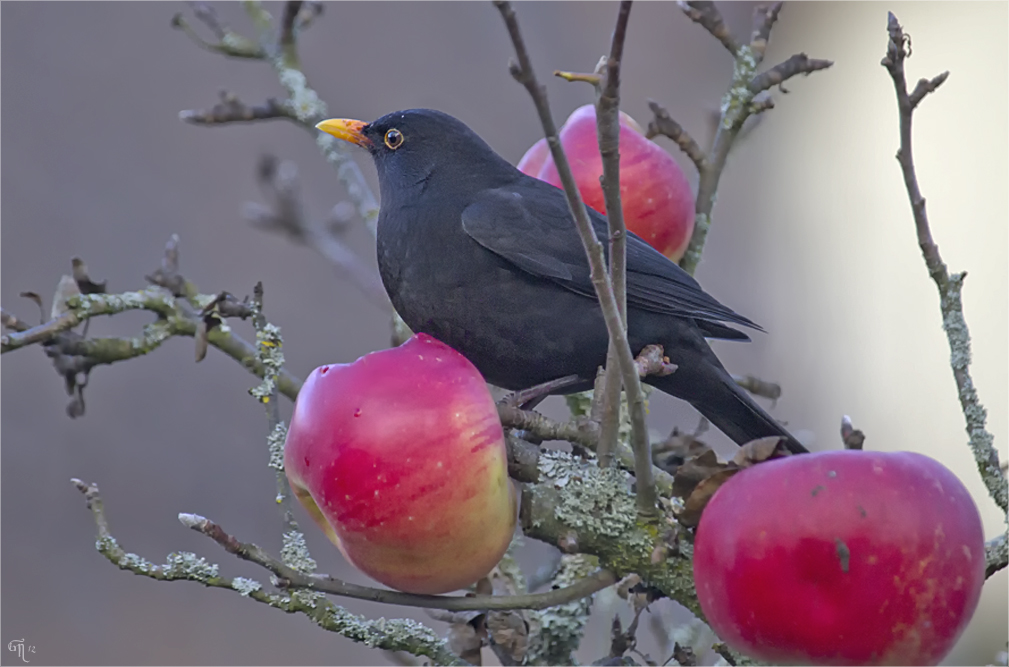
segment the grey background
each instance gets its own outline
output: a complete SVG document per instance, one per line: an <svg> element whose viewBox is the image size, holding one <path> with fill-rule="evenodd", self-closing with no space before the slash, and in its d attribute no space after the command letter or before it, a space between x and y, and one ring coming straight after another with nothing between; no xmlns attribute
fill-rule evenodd
<svg viewBox="0 0 1009 667"><path fill-rule="evenodd" d="M253 178L256 157L265 150L298 161L308 208L318 216L346 196L306 133L283 122L205 129L179 123L178 110L211 106L222 87L252 103L283 92L264 63L231 61L199 49L168 23L185 5L170 3L4 3L0 6L2 199L1 303L27 320L36 314L23 289L49 296L75 254L115 291L140 288L173 231L182 235L182 272L206 291L248 294L257 279L266 284L268 317L283 328L289 369L303 378L317 364L352 360L388 341L388 321L311 251L250 230L239 215L242 202L261 199ZM262 409L245 393L252 376L214 350L197 366L191 339L175 339L148 357L93 372L84 419L67 419L62 385L38 348L3 355L2 389L2 643L19 638L35 646L34 664L209 664L386 663L383 655L235 595L186 583L159 583L118 571L94 551L94 526L70 477L100 483L113 531L124 547L160 563L170 550L195 550L234 575L263 576L177 523L178 511L209 515L238 536L277 551L279 542ZM729 369L783 382L785 394L773 411L818 448L836 447L839 415L850 412L876 448L925 451L953 469L974 493L991 537L1002 523L984 492L967 451L935 295L918 253L894 154L898 139L893 89L882 67L886 5L813 3L786 5L768 51L772 64L799 50L838 61L833 70L789 83L777 106L733 155L724 177L699 279L712 294L768 328L750 344L717 344ZM916 115L916 154L937 240L951 269L970 271L963 299L974 340L974 376L1003 458L1007 433L1007 326L1006 219L1007 12L1005 3L922 3L896 6L915 43L909 80L951 68L952 79ZM306 73L334 115L370 119L396 109L432 105L462 118L513 162L540 136L532 102L505 71L511 48L497 12L486 3L333 3L301 40ZM641 3L633 9L624 71L623 108L644 124L648 97L656 98L703 143L732 69L727 52L670 3ZM614 3L522 3L516 8L541 78L554 69L589 70L606 49L616 10ZM1004 648L1007 617L1004 571L987 583L983 605L949 663L983 664ZM648 419L658 433L696 423L690 408L657 396ZM556 120L592 99L589 87L548 81ZM308 538L322 570L365 584L312 527ZM134 334L149 317L132 313L92 323L95 335ZM738 35L748 32L751 4L725 4L721 10ZM599 617L580 657L592 660L604 651L606 620ZM417 612L349 601L348 608L371 615L426 617ZM246 33L252 32L239 5L221 5L220 13ZM349 241L373 264L368 234L358 227ZM362 168L374 184L372 165L361 155ZM691 166L667 144L692 178ZM3 650L4 665L18 660Z"/></svg>

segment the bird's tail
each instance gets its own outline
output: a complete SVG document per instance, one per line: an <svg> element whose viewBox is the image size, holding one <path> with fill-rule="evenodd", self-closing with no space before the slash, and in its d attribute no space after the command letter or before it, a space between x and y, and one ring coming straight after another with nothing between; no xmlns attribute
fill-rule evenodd
<svg viewBox="0 0 1009 667"><path fill-rule="evenodd" d="M739 445L761 437L779 436L784 438L786 447L793 453L807 453L807 449L776 420L757 404L749 394L735 382L724 368L708 363L703 363L694 368L686 369L681 367L668 376L650 376L644 380L666 393L686 399L709 421ZM687 392L681 390L685 383L693 384L694 390ZM693 383L700 378L692 377L700 374L706 376L703 382ZM704 386L704 392L695 391L698 386Z"/></svg>

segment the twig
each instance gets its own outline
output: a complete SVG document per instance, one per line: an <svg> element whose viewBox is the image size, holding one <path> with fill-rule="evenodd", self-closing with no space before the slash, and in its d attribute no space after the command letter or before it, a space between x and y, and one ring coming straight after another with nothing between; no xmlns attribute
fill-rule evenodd
<svg viewBox="0 0 1009 667"><path fill-rule="evenodd" d="M19 332L23 332L30 328L28 324L18 318L13 314L1 308L0 309L0 322L4 328L10 329Z"/></svg>
<svg viewBox="0 0 1009 667"><path fill-rule="evenodd" d="M581 445L591 450L596 450L599 440L599 425L592 420L584 419L567 422L557 422L537 412L522 410L514 406L498 404L499 417L504 427L525 430L542 440L562 440ZM622 469L636 471L634 452L628 445L618 442L615 453L617 461ZM651 473L656 487L661 494L668 496L672 491L673 478L660 468L653 466ZM529 469L524 466L519 466L516 471ZM517 477L521 482L528 480ZM531 465L531 461L527 461L526 466Z"/></svg>
<svg viewBox="0 0 1009 667"><path fill-rule="evenodd" d="M258 2L246 2L246 10L256 25L262 41L258 43L227 29L225 35L216 43L208 43L197 36L180 16L173 19L173 25L182 29L200 46L225 55L267 60L272 65L288 95L287 100L281 103L294 116L277 116L292 119L314 138L327 161L332 165L361 218L374 235L379 209L377 200L356 163L332 137L316 130L314 125L326 116L326 106L314 89L310 87L298 61L296 36L298 27L303 28L319 12L315 10L299 26L297 21L280 48L266 41L270 36L269 26L272 20L270 15ZM196 3L198 16L206 12L214 13L205 3Z"/></svg>
<svg viewBox="0 0 1009 667"><path fill-rule="evenodd" d="M397 619L373 621L350 613L342 607L332 604L320 596L312 597L300 592L285 596L265 592L260 582L242 577L229 578L219 575L219 566L188 552L170 553L167 564L157 565L138 555L124 550L110 532L98 486L73 478L72 482L85 497L98 529L97 550L108 560L121 569L156 580L167 581L185 580L198 582L206 586L231 590L256 601L289 613L303 613L322 628L377 648L396 651L401 650L417 655L426 656L439 665L465 665L430 628L413 620Z"/></svg>
<svg viewBox="0 0 1009 667"><path fill-rule="evenodd" d="M294 569L273 557L254 544L241 542L222 529L219 525L204 517L190 514L180 514L180 521L186 526L211 538L230 553L263 567L278 577L278 585L284 588L309 589L318 592L388 604L455 611L521 609L543 609L586 597L614 583L616 579L611 572L601 570L567 587L543 593L509 596L480 596L458 597L430 595L419 595L356 585L325 575L309 575Z"/></svg>
<svg viewBox="0 0 1009 667"><path fill-rule="evenodd" d="M178 113L181 121L196 125L218 125L239 122L253 122L262 120L277 119L297 120L289 104L280 101L275 98L269 98L262 105L248 105L244 103L236 96L226 91L221 91L220 95L221 101L210 109L202 110L185 110Z"/></svg>
<svg viewBox="0 0 1009 667"><path fill-rule="evenodd" d="M610 54L603 67L601 84L596 86L597 97L596 102L597 137L602 163L602 176L601 185L607 214L609 237L609 273L623 330L627 330L626 281L626 242L627 230L623 214L620 192L619 113L620 98L619 93L620 71L628 21L632 3L625 0L620 5L611 43ZM617 339L610 338L603 382L601 436L597 452L601 466L611 465L619 431L622 380ZM633 394L628 391L628 401L632 422L632 440L635 451L648 449L647 434L643 443L637 429L647 432L644 422L643 395L640 391L637 396L642 402L640 423L634 422L635 406L630 405Z"/></svg>
<svg viewBox="0 0 1009 667"><path fill-rule="evenodd" d="M986 579L1009 565L1009 534L1003 532L1003 534L987 542L985 547L986 563L985 575Z"/></svg>
<svg viewBox="0 0 1009 667"><path fill-rule="evenodd" d="M733 374L732 378L735 383L753 395L770 399L774 401L780 398L782 391L779 384L760 379L751 375L739 375Z"/></svg>
<svg viewBox="0 0 1009 667"><path fill-rule="evenodd" d="M773 102L764 91L800 73L807 73L832 66L832 62L824 60L811 60L804 54L798 54L765 72L758 75L757 70L762 63L771 29L777 19L782 3L758 6L754 12L752 33L748 43L739 45L727 35L727 30L719 17L716 23L710 13L716 11L710 3L690 3L680 6L690 18L704 27L723 43L734 55L733 77L723 98L714 141L708 153L704 155L698 145L659 104L649 102L655 117L649 124L648 137L662 134L671 138L693 161L700 174L696 200L694 229L688 247L680 261L680 266L692 275L699 263L709 229L719 181L730 150L748 118L774 107Z"/></svg>
<svg viewBox="0 0 1009 667"><path fill-rule="evenodd" d="M557 130L550 111L545 89L538 83L513 10L509 2L495 0L495 5L501 13L516 51L518 62L512 61L510 71L513 77L525 87L533 99L565 191L570 209L587 255L591 279L601 306L609 335L617 350L623 383L627 394L632 423L632 446L635 456L635 468L638 487L637 498L638 511L647 516L656 516L656 495L648 442L648 433L645 424L643 394L618 308L610 277L607 271L602 249L574 181L571 169L557 136Z"/></svg>
<svg viewBox="0 0 1009 667"><path fill-rule="evenodd" d="M785 81L799 74L809 75L813 72L831 67L833 63L827 60L817 59L809 59L805 53L800 53L792 56L785 61L766 71L753 77L749 84L750 90L755 94L769 89L775 86L779 86Z"/></svg>
<svg viewBox="0 0 1009 667"><path fill-rule="evenodd" d="M1009 505L1009 488L1006 477L1000 469L998 453L993 443L993 437L986 429L986 410L980 402L969 371L971 352L969 331L963 315L961 293L965 272L950 275L931 233L925 202L918 185L912 151L912 119L914 108L926 94L935 90L946 79L948 71L930 80L921 79L914 91L914 99L907 92L904 63L909 54L905 49L908 38L895 16L888 13L888 41L886 54L881 63L888 71L893 81L897 97L900 123L900 147L897 154L913 213L918 242L928 271L939 291L942 318L951 352L950 360L966 425L970 445L982 479L991 497L1005 514Z"/></svg>
<svg viewBox="0 0 1009 667"><path fill-rule="evenodd" d="M72 362L77 372L84 372L94 366L119 362L149 353L173 336L203 337L204 342L219 349L262 378L266 369L256 358L256 348L225 326L206 327L202 310L206 305L220 299L218 295L199 295L196 287L178 274L178 237L174 236L167 244L161 268L147 279L157 284L143 290L114 294L100 293L74 296L67 300L68 311L44 324L0 337L0 352L4 353L35 343L46 344L58 340L58 352L83 358ZM117 314L128 310L148 310L158 315L157 321L147 325L139 337L84 338L78 337L67 339L67 330L96 316ZM278 390L293 401L296 397L302 382L286 370L281 370L278 380ZM171 285L176 297L167 287Z"/></svg>
<svg viewBox="0 0 1009 667"><path fill-rule="evenodd" d="M331 229L326 228L323 221L312 219L305 209L300 190L300 182L297 164L288 160L281 161L271 155L265 155L260 158L257 170L257 180L270 205L264 206L250 202L245 205L244 217L257 228L286 235L290 239L315 249L330 263L340 278L351 283L376 306L387 311L392 307L377 273L370 267Z"/></svg>
<svg viewBox="0 0 1009 667"><path fill-rule="evenodd" d="M699 173L703 172L706 167L706 157L699 145L687 131L677 122L672 118L666 109L653 100L648 100L649 106L653 113L653 119L649 122L646 137L651 139L661 134L673 140L677 145L693 162Z"/></svg>
<svg viewBox="0 0 1009 667"><path fill-rule="evenodd" d="M230 57L244 59L262 59L266 57L265 51L253 41L233 31L222 23L213 8L205 2L191 2L191 6L195 16L209 28L216 38L217 42L208 42L198 35L180 13L172 17L172 27L179 29L185 33L194 43L204 49Z"/></svg>
<svg viewBox="0 0 1009 667"><path fill-rule="evenodd" d="M267 321L263 312L263 286L260 282L255 285L252 305L253 323L256 333L256 358L265 370L261 384L250 390L250 394L264 404L268 420L267 447L269 456L268 466L274 470L276 478L276 502L281 513L283 533L290 540L301 534L300 527L294 516L290 485L284 469L283 450L288 428L280 417L278 394L278 380L284 364L283 341L279 328ZM311 558L306 548L301 557L306 560Z"/></svg>
<svg viewBox="0 0 1009 667"><path fill-rule="evenodd" d="M728 51L735 57L739 49L738 44L725 24L714 2L706 1L694 1L686 2L680 1L679 5L681 9L689 18L703 27L724 45Z"/></svg>

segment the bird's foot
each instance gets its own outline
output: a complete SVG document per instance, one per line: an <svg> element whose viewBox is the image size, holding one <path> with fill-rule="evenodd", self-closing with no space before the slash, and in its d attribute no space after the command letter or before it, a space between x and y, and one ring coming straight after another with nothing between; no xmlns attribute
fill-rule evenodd
<svg viewBox="0 0 1009 667"><path fill-rule="evenodd" d="M585 382L579 375L569 375L537 385L510 393L500 400L500 404L515 407L524 410L529 410L533 409L548 396L561 389Z"/></svg>

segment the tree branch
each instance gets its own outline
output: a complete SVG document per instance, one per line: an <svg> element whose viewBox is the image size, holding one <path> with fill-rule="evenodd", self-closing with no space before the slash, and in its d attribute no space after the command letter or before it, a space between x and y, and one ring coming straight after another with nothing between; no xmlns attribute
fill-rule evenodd
<svg viewBox="0 0 1009 667"><path fill-rule="evenodd" d="M465 665L430 628L413 620L397 619L373 621L356 615L316 594L296 591L284 596L265 592L260 582L242 577L229 578L219 575L219 566L189 552L177 552L170 554L165 565L157 565L138 555L124 550L110 532L98 487L74 478L72 482L85 497L98 529L97 550L108 560L121 569L159 581L195 581L205 586L231 590L256 601L289 613L302 613L322 628L377 648L426 656L439 665Z"/></svg>
<svg viewBox="0 0 1009 667"><path fill-rule="evenodd" d="M686 2L682 1L678 3L681 9L690 19L704 28L723 44L732 56L736 56L739 46L726 25L714 2L706 1L692 1Z"/></svg>
<svg viewBox="0 0 1009 667"><path fill-rule="evenodd" d="M221 101L210 109L202 110L185 110L179 112L179 118L184 122L196 125L218 125L239 122L253 122L262 120L279 119L296 120L296 116L288 103L282 102L274 98L269 98L261 105L248 105L244 103L236 96L226 91L221 91L220 95Z"/></svg>
<svg viewBox="0 0 1009 667"><path fill-rule="evenodd" d="M516 51L518 63L512 62L510 68L511 75L525 87L533 99L564 188L569 206L588 258L591 279L601 306L609 335L617 350L621 372L631 411L632 429L638 486L637 502L639 513L656 517L656 497L645 424L641 384L634 365L634 359L630 350L605 262L602 246L598 240L578 191L568 162L559 141L556 127L550 111L545 89L538 83L513 10L509 2L496 0L494 4L501 13Z"/></svg>
<svg viewBox="0 0 1009 667"><path fill-rule="evenodd" d="M756 94L776 86L780 86L783 82L799 74L809 75L813 72L831 67L833 63L832 61L817 59L809 59L805 53L799 53L792 56L785 61L766 71L753 77L749 84L750 91Z"/></svg>
<svg viewBox="0 0 1009 667"><path fill-rule="evenodd" d="M716 11L711 3L690 2L680 6L690 18L704 27L723 43L734 56L734 69L729 87L723 98L714 142L706 156L698 146L659 104L649 102L655 117L649 124L648 134L649 138L662 134L671 138L693 161L700 175L696 200L695 225L688 247L680 261L680 266L692 275L699 263L709 229L719 181L732 145L749 117L773 108L773 100L758 94L796 75L830 67L833 63L825 60L811 60L804 54L798 54L758 76L757 71L762 62L771 30L781 9L782 2L759 6L754 10L752 34L748 43L740 45L730 37L720 18L713 15Z"/></svg>
<svg viewBox="0 0 1009 667"><path fill-rule="evenodd" d="M611 43L610 55L603 66L601 84L596 86L597 136L602 165L601 185L607 215L609 235L609 273L623 330L627 330L626 283L626 229L620 193L619 112L620 99L619 92L621 65L628 21L632 3L628 0L624 0L620 5ZM600 465L607 466L611 465L619 431L622 380L616 339L611 338L609 343L602 392L601 437L597 451ZM644 442L631 442L635 451L648 449L647 428L644 422L643 392L638 392L637 398L642 406L630 406L632 393L628 393L629 413L632 417L632 438L639 439L641 433L646 434ZM638 412L641 416L641 424L633 423ZM641 460L640 466L650 466L650 461Z"/></svg>
<svg viewBox="0 0 1009 667"><path fill-rule="evenodd" d="M907 91L904 63L909 54L905 47L909 41L895 15L888 13L888 41L886 54L881 63L888 71L894 83L898 104L900 128L900 147L897 154L911 206L919 245L928 271L939 291L941 314L951 353L950 361L969 437L969 444L988 493L1005 514L1009 505L1009 489L1005 475L1000 468L998 453L993 443L993 437L986 429L987 412L980 401L969 371L971 359L970 335L962 310L961 292L966 272L950 275L933 239L927 215L925 201L918 186L912 151L912 118L914 109L927 94L935 90L948 77L948 71L930 80L921 80L910 97Z"/></svg>
<svg viewBox="0 0 1009 667"><path fill-rule="evenodd" d="M267 60L273 67L289 98L280 103L291 115L280 116L294 121L314 138L321 152L336 171L338 178L345 188L359 215L374 235L379 206L359 167L334 138L315 129L315 124L326 117L326 105L310 85L301 69L297 51L297 30L305 28L320 11L315 3L308 3L310 9L286 7L283 21L291 21L291 29L286 31L282 27L280 43L274 43L270 36L271 15L257 2L246 2L246 10L259 30L259 43L224 28L218 32L218 43L211 44L199 39L179 15L173 21L173 25L182 29L200 46L228 56ZM205 3L193 3L195 14L206 23L208 15L220 25L215 12ZM308 10L308 16L299 19Z"/></svg>
<svg viewBox="0 0 1009 667"><path fill-rule="evenodd" d="M43 324L0 337L0 353L6 353L28 345L58 342L57 348L62 354L83 357L82 361L75 361L77 371L84 372L96 365L111 364L151 352L172 336L189 336L219 349L262 378L267 369L257 360L256 348L235 333L222 321L208 329L205 320L209 315L201 312L204 306L219 300L218 295L200 295L194 285L176 273L178 259L177 236L166 245L166 258L161 269L149 278L155 285L142 290L117 294L98 293L72 296L67 299L67 312ZM147 310L157 314L158 319L145 327L140 337L128 338L67 338L66 331L95 316L116 314L129 310ZM294 401L302 382L285 370L281 370L277 385L280 392ZM173 295L167 285L172 285L177 295Z"/></svg>
<svg viewBox="0 0 1009 667"><path fill-rule="evenodd" d="M1009 534L1003 532L1003 534L987 542L985 550L986 560L986 566L985 575L986 579L1009 565Z"/></svg>
<svg viewBox="0 0 1009 667"><path fill-rule="evenodd" d="M672 118L666 109L653 100L648 100L649 106L653 113L653 119L649 122L646 135L650 140L659 135L665 136L674 141L681 150L691 159L700 174L706 167L706 156L698 144L688 132L677 122Z"/></svg>

